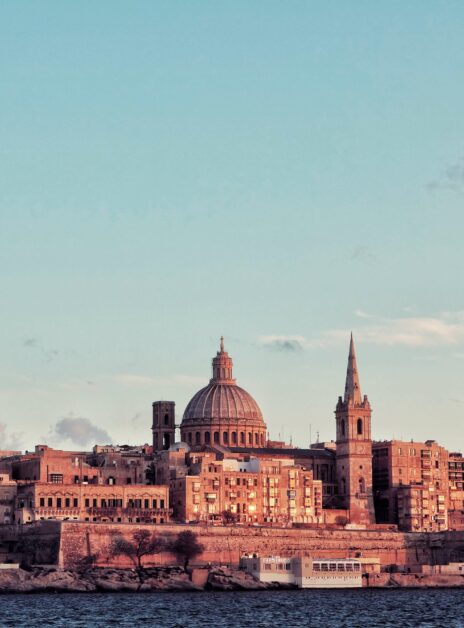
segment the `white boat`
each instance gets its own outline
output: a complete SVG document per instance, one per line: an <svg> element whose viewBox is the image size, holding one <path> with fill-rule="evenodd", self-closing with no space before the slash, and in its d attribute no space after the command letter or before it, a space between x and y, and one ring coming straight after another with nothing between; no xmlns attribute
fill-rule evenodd
<svg viewBox="0 0 464 628"><path fill-rule="evenodd" d="M269 583L274 582L284 584L295 585L299 588L362 588L362 573L360 561L353 559L298 557L287 557L273 556L263 557L254 555L252 556L243 556L240 561L240 567L261 581Z"/></svg>

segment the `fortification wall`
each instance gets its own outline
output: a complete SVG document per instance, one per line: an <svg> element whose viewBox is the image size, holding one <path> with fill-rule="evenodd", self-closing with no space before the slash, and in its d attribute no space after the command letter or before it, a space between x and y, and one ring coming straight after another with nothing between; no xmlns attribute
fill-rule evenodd
<svg viewBox="0 0 464 628"><path fill-rule="evenodd" d="M141 528L146 528L173 541L180 531L189 530L195 532L205 549L195 562L204 563L237 564L241 555L246 552L256 552L266 555L309 555L325 557L354 557L358 551L365 557L379 557L382 565L414 566L421 564L443 564L453 560L464 559L464 532L454 532L430 534L405 533L380 530L348 530L261 528L247 527L206 527L182 525L156 525L108 524L61 522L59 564L65 567L71 567L84 557L95 556L96 564L123 567L134 566L126 556L111 557L109 549L113 535L118 534L130 539L134 531ZM152 557L145 557L145 565L173 564L175 558L170 554L166 553Z"/></svg>

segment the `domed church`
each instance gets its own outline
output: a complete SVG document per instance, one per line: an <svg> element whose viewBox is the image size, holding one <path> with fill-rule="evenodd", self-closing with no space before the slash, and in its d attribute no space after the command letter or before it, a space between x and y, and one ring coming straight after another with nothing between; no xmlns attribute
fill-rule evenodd
<svg viewBox="0 0 464 628"><path fill-rule="evenodd" d="M238 386L233 378L233 361L224 348L224 339L221 337L219 350L212 361L212 377L208 385L200 390L192 397L185 410L180 428L182 441L187 443L192 447L200 447L204 445L213 444L228 447L241 447L264 448L266 444L266 427L259 406L250 394L242 388Z"/></svg>

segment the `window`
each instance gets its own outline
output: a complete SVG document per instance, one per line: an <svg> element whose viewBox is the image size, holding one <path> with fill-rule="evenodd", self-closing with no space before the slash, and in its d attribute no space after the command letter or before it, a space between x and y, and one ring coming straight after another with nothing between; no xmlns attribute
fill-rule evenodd
<svg viewBox="0 0 464 628"><path fill-rule="evenodd" d="M341 432L342 436L345 436L345 421L346 420L342 419L341 424Z"/></svg>
<svg viewBox="0 0 464 628"><path fill-rule="evenodd" d="M224 444L228 444L229 440L228 436L228 432L224 432L223 435L223 442Z"/></svg>
<svg viewBox="0 0 464 628"><path fill-rule="evenodd" d="M90 501L87 497L85 500L85 507L89 507L90 505Z"/></svg>
<svg viewBox="0 0 464 628"><path fill-rule="evenodd" d="M49 497L47 501L48 505L48 507L52 507L53 506L53 502L51 497Z"/></svg>
<svg viewBox="0 0 464 628"><path fill-rule="evenodd" d="M78 498L73 498L73 507L78 507Z"/></svg>
<svg viewBox="0 0 464 628"><path fill-rule="evenodd" d="M232 434L232 444L235 445L237 444L237 432L233 431Z"/></svg>
<svg viewBox="0 0 464 628"><path fill-rule="evenodd" d="M153 509L157 509L157 499L153 499L152 502L152 507Z"/></svg>
<svg viewBox="0 0 464 628"><path fill-rule="evenodd" d="M210 442L210 432L208 431L206 431L204 435L204 440L206 444L209 444Z"/></svg>
<svg viewBox="0 0 464 628"><path fill-rule="evenodd" d="M248 433L248 444L251 445L252 445L252 433Z"/></svg>
<svg viewBox="0 0 464 628"><path fill-rule="evenodd" d="M217 432L214 432L214 437L213 435L214 442L215 444L219 444L219 432L215 431Z"/></svg>
<svg viewBox="0 0 464 628"><path fill-rule="evenodd" d="M144 508L148 509L149 507L149 499L145 499L144 502Z"/></svg>
<svg viewBox="0 0 464 628"><path fill-rule="evenodd" d="M199 445L200 443L200 432L196 432L195 435L195 444Z"/></svg>
<svg viewBox="0 0 464 628"><path fill-rule="evenodd" d="M358 418L357 423L357 433L358 435L362 435L363 433L363 422L361 418Z"/></svg>
<svg viewBox="0 0 464 628"><path fill-rule="evenodd" d="M255 445L259 445L259 434L255 433Z"/></svg>
<svg viewBox="0 0 464 628"><path fill-rule="evenodd" d="M53 483L63 483L63 474L56 473L52 473L51 475L50 473L50 482Z"/></svg>
<svg viewBox="0 0 464 628"><path fill-rule="evenodd" d="M40 507L44 507L45 505L45 500L42 496L40 499Z"/></svg>
<svg viewBox="0 0 464 628"><path fill-rule="evenodd" d="M160 499L160 508L163 509L165 508L165 501L164 499Z"/></svg>
<svg viewBox="0 0 464 628"><path fill-rule="evenodd" d="M68 507L66 508L70 507L70 498L65 498L65 507Z"/></svg>
<svg viewBox="0 0 464 628"><path fill-rule="evenodd" d="M62 498L58 497L56 500L56 506L57 508L61 508L62 506Z"/></svg>
<svg viewBox="0 0 464 628"><path fill-rule="evenodd" d="M166 427L169 423L169 416L170 415L166 414L164 416L164 424Z"/></svg>

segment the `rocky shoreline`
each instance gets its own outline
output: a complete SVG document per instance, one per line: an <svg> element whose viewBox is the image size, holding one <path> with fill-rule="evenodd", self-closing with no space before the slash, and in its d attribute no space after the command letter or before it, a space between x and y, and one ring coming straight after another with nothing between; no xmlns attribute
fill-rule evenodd
<svg viewBox="0 0 464 628"><path fill-rule="evenodd" d="M239 591L250 590L291 589L296 587L277 583L262 583L251 575L237 569L222 566L209 568L186 570L179 567L163 567L149 568L141 570L129 569L94 568L83 571L66 570L55 567L35 567L28 569L8 569L0 571L0 593L81 592L144 592L167 591ZM371 588L464 587L464 575L381 574L365 576L364 586Z"/></svg>
<svg viewBox="0 0 464 628"><path fill-rule="evenodd" d="M0 593L68 592L138 592L161 591L215 591L254 590L278 588L293 588L262 583L251 575L239 570L226 567L218 567L206 569L195 569L186 571L180 567L165 567L149 568L141 570L131 569L96 568L86 570L86 572L62 569L55 567L34 567L28 570L20 569L8 569L0 571Z"/></svg>

